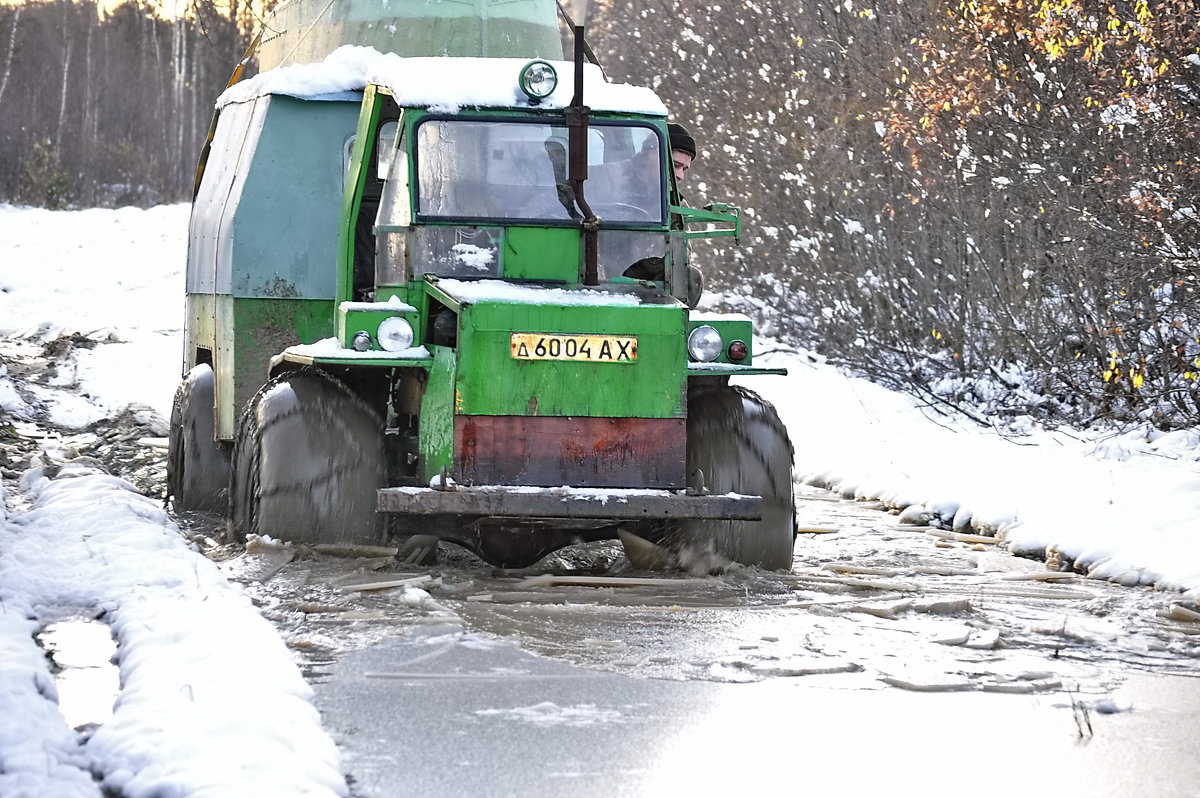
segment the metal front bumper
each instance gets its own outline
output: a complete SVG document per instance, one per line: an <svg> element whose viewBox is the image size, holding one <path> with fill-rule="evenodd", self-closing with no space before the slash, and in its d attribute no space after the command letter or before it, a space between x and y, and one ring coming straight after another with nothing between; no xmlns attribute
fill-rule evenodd
<svg viewBox="0 0 1200 798"><path fill-rule="evenodd" d="M377 494L378 511L412 515L450 515L513 518L554 518L616 520L645 520L678 518L738 520L761 520L762 497L741 494L693 495L682 491L622 489L539 488L520 486L483 486L446 489L399 487L380 489Z"/></svg>

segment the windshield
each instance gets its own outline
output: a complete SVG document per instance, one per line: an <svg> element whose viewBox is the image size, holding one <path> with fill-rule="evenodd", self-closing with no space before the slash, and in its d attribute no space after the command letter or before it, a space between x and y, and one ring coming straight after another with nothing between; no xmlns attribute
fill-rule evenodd
<svg viewBox="0 0 1200 798"><path fill-rule="evenodd" d="M534 122L446 120L432 119L421 123L417 131L418 214L425 218L467 219L496 221L563 222L581 218L568 180L567 127ZM592 124L589 128L588 152L589 177L585 184L585 197L593 212L607 225L656 226L663 224L663 158L658 133L649 125Z"/></svg>

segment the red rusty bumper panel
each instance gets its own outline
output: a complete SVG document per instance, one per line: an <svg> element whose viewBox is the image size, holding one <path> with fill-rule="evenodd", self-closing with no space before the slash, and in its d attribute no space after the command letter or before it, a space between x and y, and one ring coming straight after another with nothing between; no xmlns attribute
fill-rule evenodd
<svg viewBox="0 0 1200 798"><path fill-rule="evenodd" d="M378 511L412 515L435 515L442 514L477 517L594 519L601 520L644 520L678 518L692 518L738 520L761 520L761 497L738 494L708 495L693 495L683 491L608 488L598 489L560 487L546 488L494 485L446 489L398 487L380 489L377 494Z"/></svg>
<svg viewBox="0 0 1200 798"><path fill-rule="evenodd" d="M479 485L522 485L680 489L685 487L686 421L681 418L637 418L456 415L454 421L454 467L451 475L460 483Z"/></svg>

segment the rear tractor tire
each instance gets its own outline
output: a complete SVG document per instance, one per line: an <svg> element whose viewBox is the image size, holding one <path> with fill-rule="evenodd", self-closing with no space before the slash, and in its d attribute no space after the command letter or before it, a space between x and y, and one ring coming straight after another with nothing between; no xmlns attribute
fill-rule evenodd
<svg viewBox="0 0 1200 798"><path fill-rule="evenodd" d="M227 511L227 495L230 471L230 451L216 442L214 436L214 376L212 368L205 363L191 369L177 389L173 403L169 433L167 471L167 490L173 509L177 511L202 511L223 514Z"/></svg>
<svg viewBox="0 0 1200 798"><path fill-rule="evenodd" d="M791 570L796 527L792 468L793 448L775 408L752 391L727 385L689 387L687 470L690 488L703 487L713 494L736 493L762 496L762 518L758 521L738 521L695 519L672 522L668 527L668 539L683 566L697 571L720 566L720 559L770 570ZM711 562L713 553L719 562Z"/></svg>
<svg viewBox="0 0 1200 798"><path fill-rule="evenodd" d="M383 421L364 401L339 382L318 371L289 373L271 381L254 397L239 423L231 485L231 526L234 539L243 540L250 533L296 543L378 545L384 541L383 516L376 512L376 492L384 483Z"/></svg>

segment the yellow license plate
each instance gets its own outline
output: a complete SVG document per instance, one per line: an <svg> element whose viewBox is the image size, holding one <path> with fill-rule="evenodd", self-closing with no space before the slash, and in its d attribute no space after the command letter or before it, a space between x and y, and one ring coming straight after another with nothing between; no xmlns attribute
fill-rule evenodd
<svg viewBox="0 0 1200 798"><path fill-rule="evenodd" d="M511 333L511 357L515 359L532 360L559 360L593 362L632 362L637 360L637 336L576 335L571 334Z"/></svg>

